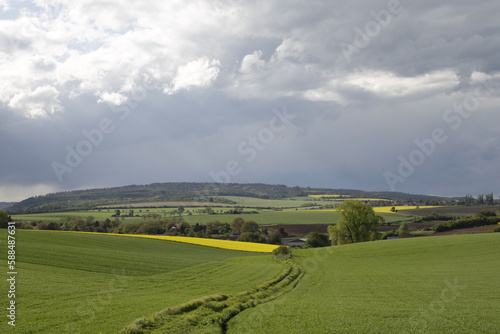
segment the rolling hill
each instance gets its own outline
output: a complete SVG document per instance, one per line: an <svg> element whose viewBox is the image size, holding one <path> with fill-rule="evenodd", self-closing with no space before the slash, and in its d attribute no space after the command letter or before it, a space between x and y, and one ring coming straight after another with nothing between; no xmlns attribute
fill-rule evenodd
<svg viewBox="0 0 500 334"><path fill-rule="evenodd" d="M320 194L340 194L346 196L361 198L377 198L393 200L406 200L436 202L450 199L444 197L410 194L395 192L383 192L341 189L331 189L295 187L290 187L283 185L253 184L240 184L232 183L226 184L204 183L158 183L147 185L132 185L120 187L70 191L54 193L41 196L31 197L9 207L7 211L12 214L54 212L91 209L98 206L122 203L171 201L188 201L192 200L208 202L227 202L222 196L231 196L254 197L264 199L279 199Z"/></svg>

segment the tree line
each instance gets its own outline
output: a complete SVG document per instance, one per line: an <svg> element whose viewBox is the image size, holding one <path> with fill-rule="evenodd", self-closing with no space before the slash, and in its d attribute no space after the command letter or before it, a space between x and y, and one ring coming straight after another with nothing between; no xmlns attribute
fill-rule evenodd
<svg viewBox="0 0 500 334"><path fill-rule="evenodd" d="M184 221L182 217L177 217L152 221L129 223L125 223L117 217L100 221L91 216L85 218L81 217L67 217L58 222L34 222L30 223L26 222L21 223L17 228L24 229L53 230L86 232L129 234L165 235L207 238L217 238L234 239L240 241L276 244L281 244L282 238L289 235L282 227L278 230L269 232L267 228L262 228L254 221L250 220L246 220L240 217L234 218L231 223L222 223L218 221L214 221L203 224L196 223L192 225Z"/></svg>
<svg viewBox="0 0 500 334"><path fill-rule="evenodd" d="M468 206L471 205L493 205L495 204L493 192L488 194L479 194L475 200L472 195L468 194L467 194L464 199L464 203L463 204Z"/></svg>

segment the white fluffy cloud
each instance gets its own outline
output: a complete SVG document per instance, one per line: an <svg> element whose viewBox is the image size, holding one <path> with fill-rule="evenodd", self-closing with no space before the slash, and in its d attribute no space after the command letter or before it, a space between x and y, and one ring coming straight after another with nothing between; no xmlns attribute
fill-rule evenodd
<svg viewBox="0 0 500 334"><path fill-rule="evenodd" d="M103 92L98 94L100 97L98 101L98 103L107 103L112 105L117 106L121 105L127 102L128 98L122 94L115 92L110 93L108 92Z"/></svg>
<svg viewBox="0 0 500 334"><path fill-rule="evenodd" d="M497 143L499 98L498 87L482 88L488 95L480 98L477 113L446 114L462 126L456 132L442 119L445 111L474 97L475 91L484 81L500 81L500 29L497 21L500 5L495 1L457 2L452 6L444 0L429 2L401 1L402 11L383 26L377 27L376 14L387 10L388 0L291 1L175 0L170 1L38 0L12 1L0 0L0 140L9 144L0 146L0 153L15 158L8 164L0 165L0 182L46 184L58 181L50 167L52 160L65 161L67 147L77 147L91 129L97 129L102 119L111 119L114 132L106 135L74 171L67 175L63 188L74 188L90 184L100 185L155 182L162 180L206 180L208 172L200 161L209 161L214 168L239 157L236 147L269 121L273 109L285 106L297 116L297 132L280 134L260 156L266 158L246 167L239 180L260 182L268 172L278 178L265 181L316 186L338 186L384 190L388 188L382 172L397 169L398 155L406 156L417 138L427 138L434 127L444 128L449 139L402 186L400 190L433 192L439 178L448 181L447 193L463 192L466 186L455 181L471 178L470 186L476 189L487 187L495 177L484 177L499 165L494 144L484 146L485 142ZM355 41L360 30L368 26L377 30L347 62L341 46ZM461 161L460 149L467 145L467 162ZM278 153L269 147L279 142L286 148ZM135 166L142 165L149 160L147 174ZM316 162L313 176L309 161ZM283 165L293 166L293 171L287 172ZM127 114L116 114L116 110L127 110ZM203 150L195 143L205 143ZM489 193L495 189L476 190ZM107 170L120 170L119 174Z"/></svg>
<svg viewBox="0 0 500 334"><path fill-rule="evenodd" d="M0 0L0 11L5 12L9 10L9 1L7 0Z"/></svg>
<svg viewBox="0 0 500 334"><path fill-rule="evenodd" d="M344 84L351 86L377 94L388 96L400 97L415 94L424 91L429 91L433 94L438 94L441 92L449 91L458 85L459 82L455 71L451 70L443 70L414 77L399 77L393 73L389 72L375 71L370 71L355 73L347 76L343 81Z"/></svg>
<svg viewBox="0 0 500 334"><path fill-rule="evenodd" d="M39 86L32 91L28 90L17 92L10 100L8 106L13 109L22 111L29 117L44 117L63 110L63 109L58 98L59 94L56 88L49 86Z"/></svg>
<svg viewBox="0 0 500 334"><path fill-rule="evenodd" d="M174 93L182 89L188 90L192 87L207 87L211 86L218 76L220 63L218 60L210 60L206 58L199 58L201 59L194 60L184 65L179 67L175 76L172 81L172 88L166 88L164 91L169 94Z"/></svg>

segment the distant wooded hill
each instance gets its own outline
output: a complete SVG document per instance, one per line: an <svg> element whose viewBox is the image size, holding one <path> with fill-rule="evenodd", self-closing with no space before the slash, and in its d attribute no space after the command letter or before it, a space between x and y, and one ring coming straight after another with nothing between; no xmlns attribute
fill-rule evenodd
<svg viewBox="0 0 500 334"><path fill-rule="evenodd" d="M443 201L451 199L443 197L409 194L394 192L379 192L344 189L327 189L303 187L290 187L283 185L255 184L240 184L232 183L226 184L183 182L179 183L156 183L148 185L132 185L120 187L81 190L53 193L48 195L31 197L13 205L6 210L11 214L52 212L90 209L97 206L121 203L173 201L187 201L191 200L204 201L209 201L211 197L230 196L256 197L266 199L279 199L312 195L317 194L337 194L347 196L365 198L380 198L393 200L418 201Z"/></svg>
<svg viewBox="0 0 500 334"><path fill-rule="evenodd" d="M3 209L7 208L17 203L15 202L0 202L0 210Z"/></svg>

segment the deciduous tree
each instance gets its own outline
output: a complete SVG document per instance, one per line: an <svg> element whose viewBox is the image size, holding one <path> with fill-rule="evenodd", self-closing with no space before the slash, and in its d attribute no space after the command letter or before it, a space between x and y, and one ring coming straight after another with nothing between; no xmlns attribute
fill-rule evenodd
<svg viewBox="0 0 500 334"><path fill-rule="evenodd" d="M328 231L334 244L342 244L362 242L378 239L378 234L375 227L384 222L383 217L376 215L371 205L358 201L348 200L338 205L338 209L340 213L340 217L339 222L335 225L328 227Z"/></svg>

